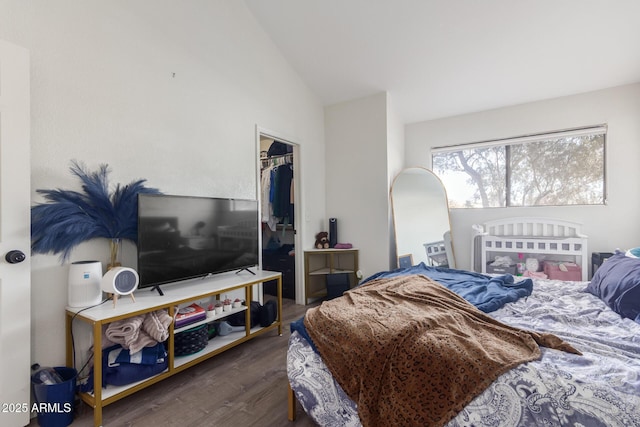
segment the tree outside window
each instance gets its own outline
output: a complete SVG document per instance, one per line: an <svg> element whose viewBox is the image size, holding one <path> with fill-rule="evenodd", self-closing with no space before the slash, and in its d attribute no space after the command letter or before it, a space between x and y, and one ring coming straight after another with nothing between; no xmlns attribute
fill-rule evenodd
<svg viewBox="0 0 640 427"><path fill-rule="evenodd" d="M433 170L442 180L447 190L450 208L475 208L531 206L601 205L605 203L605 150L606 128L597 127L497 141L493 141L454 147L443 147L432 150Z"/></svg>

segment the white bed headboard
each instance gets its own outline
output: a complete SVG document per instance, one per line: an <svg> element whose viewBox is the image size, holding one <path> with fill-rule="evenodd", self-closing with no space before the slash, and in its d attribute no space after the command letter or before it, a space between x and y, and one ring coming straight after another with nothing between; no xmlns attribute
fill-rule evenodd
<svg viewBox="0 0 640 427"><path fill-rule="evenodd" d="M509 236L513 237L517 236L526 237L554 237L558 238L567 237L587 237L581 233L581 224L573 222L548 218L528 217L517 217L490 221L483 224L484 233L495 236Z"/></svg>
<svg viewBox="0 0 640 427"><path fill-rule="evenodd" d="M569 257L582 266L582 280L587 280L588 274L587 247L587 236L582 233L580 223L550 218L532 217L514 217L490 221L483 224L473 225L472 259L472 265L475 271L486 272L486 264L490 259L490 255L497 253L525 253L543 258L564 257Z"/></svg>

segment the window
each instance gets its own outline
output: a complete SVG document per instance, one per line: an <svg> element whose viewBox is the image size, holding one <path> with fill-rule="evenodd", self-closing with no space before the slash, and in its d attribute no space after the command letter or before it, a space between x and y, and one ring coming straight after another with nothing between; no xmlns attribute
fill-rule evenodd
<svg viewBox="0 0 640 427"><path fill-rule="evenodd" d="M599 205L605 204L605 180L604 176L606 125L573 130L455 146L433 148L432 153L433 171L440 177L447 191L450 208L470 208L536 206Z"/></svg>

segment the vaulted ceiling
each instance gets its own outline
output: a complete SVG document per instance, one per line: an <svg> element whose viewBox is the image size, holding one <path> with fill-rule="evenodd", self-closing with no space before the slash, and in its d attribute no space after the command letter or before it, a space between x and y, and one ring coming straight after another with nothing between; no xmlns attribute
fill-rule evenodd
<svg viewBox="0 0 640 427"><path fill-rule="evenodd" d="M481 0L245 0L245 4L291 65L326 106L384 91L389 92L392 105L405 123L456 115L640 82L640 0Z"/></svg>

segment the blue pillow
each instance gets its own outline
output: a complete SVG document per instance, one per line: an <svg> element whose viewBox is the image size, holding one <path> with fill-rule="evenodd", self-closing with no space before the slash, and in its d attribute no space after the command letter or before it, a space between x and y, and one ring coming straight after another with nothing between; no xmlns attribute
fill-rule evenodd
<svg viewBox="0 0 640 427"><path fill-rule="evenodd" d="M634 320L640 316L640 258L627 257L623 252L617 252L613 256L609 258L598 268L586 290L590 293L598 297L603 301L614 311L624 317Z"/></svg>

